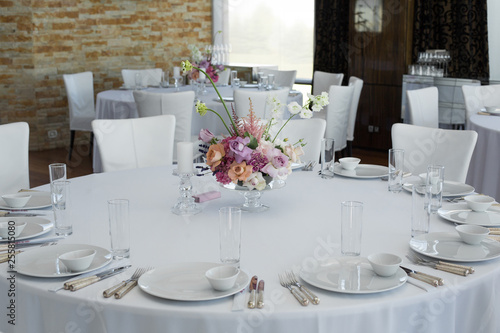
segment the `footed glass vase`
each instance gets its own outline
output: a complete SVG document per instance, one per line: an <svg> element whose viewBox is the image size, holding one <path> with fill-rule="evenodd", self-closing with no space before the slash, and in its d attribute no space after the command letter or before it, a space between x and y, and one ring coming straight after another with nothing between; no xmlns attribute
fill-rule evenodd
<svg viewBox="0 0 500 333"><path fill-rule="evenodd" d="M249 190L247 187L232 183L223 186L226 188L232 190L238 191L242 194L244 198L244 202L239 208L244 211L249 212L260 212L268 210L270 207L266 205L261 202L261 197L264 192L281 188L285 186L286 184L284 180L278 179L268 178L268 180L265 176L267 185L264 190L260 191L255 189Z"/></svg>

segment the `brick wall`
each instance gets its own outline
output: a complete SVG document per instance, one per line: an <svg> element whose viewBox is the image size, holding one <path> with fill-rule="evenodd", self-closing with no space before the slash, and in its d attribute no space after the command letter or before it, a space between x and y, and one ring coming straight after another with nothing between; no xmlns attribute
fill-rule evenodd
<svg viewBox="0 0 500 333"><path fill-rule="evenodd" d="M41 150L69 146L69 118L66 94L62 74L93 71L95 95L101 91L119 87L122 83L121 68L155 68L170 69L190 54L186 45L193 44L201 46L211 42L211 1L201 0L0 0L0 124L26 120L30 126L30 150ZM86 142L89 134L77 133L77 142ZM57 130L57 138L49 139L48 130Z"/></svg>

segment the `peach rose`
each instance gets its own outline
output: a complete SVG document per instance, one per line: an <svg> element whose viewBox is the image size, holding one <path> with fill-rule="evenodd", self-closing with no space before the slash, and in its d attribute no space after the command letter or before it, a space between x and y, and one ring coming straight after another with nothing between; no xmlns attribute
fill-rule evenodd
<svg viewBox="0 0 500 333"><path fill-rule="evenodd" d="M206 157L207 159L206 164L211 167L211 170L214 171L217 166L221 163L221 159L225 156L224 146L220 143L217 143L210 146Z"/></svg>
<svg viewBox="0 0 500 333"><path fill-rule="evenodd" d="M245 161L243 161L240 163L233 162L230 167L228 174L229 178L235 183L238 181L246 181L248 177L252 174L253 170L253 166L251 165L247 165Z"/></svg>

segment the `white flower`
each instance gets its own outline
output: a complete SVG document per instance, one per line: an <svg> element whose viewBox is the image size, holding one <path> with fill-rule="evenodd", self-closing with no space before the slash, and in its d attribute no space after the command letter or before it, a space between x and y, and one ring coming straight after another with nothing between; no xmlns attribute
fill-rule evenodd
<svg viewBox="0 0 500 333"><path fill-rule="evenodd" d="M300 115L299 113L300 118L304 118L307 119L311 118L313 114L311 110L305 108L301 110Z"/></svg>
<svg viewBox="0 0 500 333"><path fill-rule="evenodd" d="M247 179L243 184L243 186L246 186L249 190L253 190L254 188L260 191L264 190L266 186L266 182L264 178L263 177L261 172L253 172Z"/></svg>
<svg viewBox="0 0 500 333"><path fill-rule="evenodd" d="M294 102L289 103L287 107L290 114L294 115L300 112L302 108L298 103L294 101Z"/></svg>
<svg viewBox="0 0 500 333"><path fill-rule="evenodd" d="M188 45L188 49L190 50L192 54L191 57L193 62L198 63L202 60L203 60L203 57L201 51L194 45Z"/></svg>
<svg viewBox="0 0 500 333"><path fill-rule="evenodd" d="M281 116L283 111L282 110L283 105L280 101L275 95L273 96L269 95L267 99L267 105L270 107L272 116L273 117L275 118Z"/></svg>
<svg viewBox="0 0 500 333"><path fill-rule="evenodd" d="M317 104L313 104L312 109L313 112L318 112L322 110L323 108L322 106Z"/></svg>

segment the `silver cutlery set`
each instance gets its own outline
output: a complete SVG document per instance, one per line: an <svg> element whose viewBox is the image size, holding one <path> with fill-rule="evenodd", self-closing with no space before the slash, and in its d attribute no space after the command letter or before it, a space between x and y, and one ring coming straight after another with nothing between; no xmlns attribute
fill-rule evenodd
<svg viewBox="0 0 500 333"><path fill-rule="evenodd" d="M320 303L320 299L312 292L308 288L304 286L299 283L297 278L292 271L285 271L284 273L278 274L279 280L281 285L289 290L292 294L302 306L306 306L310 303L317 305Z"/></svg>

